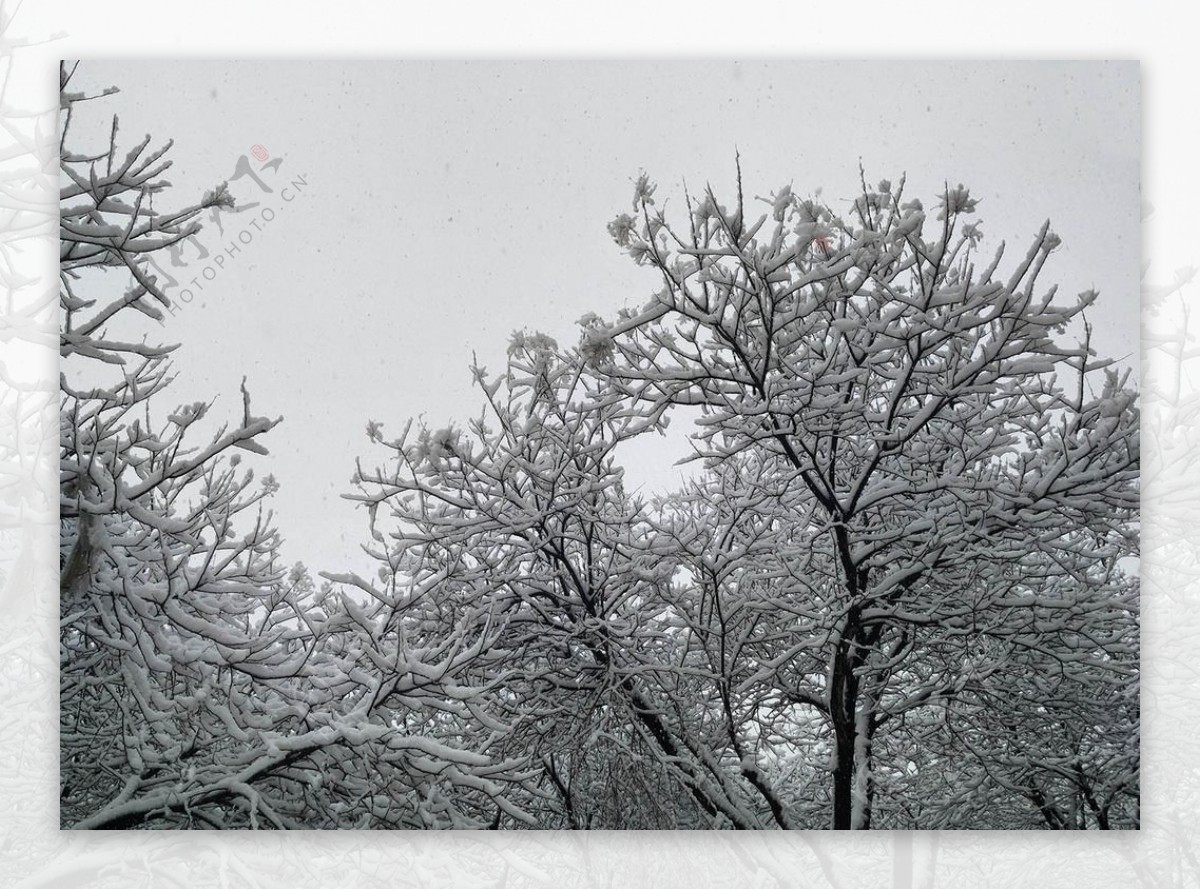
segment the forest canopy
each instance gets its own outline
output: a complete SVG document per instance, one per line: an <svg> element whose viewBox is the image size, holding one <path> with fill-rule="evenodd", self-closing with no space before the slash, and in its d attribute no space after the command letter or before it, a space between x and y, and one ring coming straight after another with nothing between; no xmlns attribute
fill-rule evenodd
<svg viewBox="0 0 1200 890"><path fill-rule="evenodd" d="M1048 281L1059 238L1045 223L1019 252L987 247L970 190L960 184L919 200L899 181L867 184L843 207L786 188L747 198L739 169L731 194L681 192L671 214L646 173L607 234L644 272L649 301L630 311L597 306L568 346L530 328L514 334L500 373L472 367L482 411L439 428L395 417L367 423L374 461L358 461L347 497L361 505L374 576L286 564L268 500L278 484L247 466L268 466L273 417L256 415L244 383L238 415L212 427L213 402L172 403L172 345L154 342L170 300L149 265L233 200L222 185L169 211L169 145L124 141L115 118L107 146L72 146L71 116L92 111L63 68L61 134L61 821L63 828L1126 829L1139 827L1139 409L1130 371L1095 353L1086 316L1098 294L1065 297ZM663 431L672 420L692 424L694 478L654 498L626 490L621 444ZM145 329L139 340L109 334L137 313Z"/></svg>

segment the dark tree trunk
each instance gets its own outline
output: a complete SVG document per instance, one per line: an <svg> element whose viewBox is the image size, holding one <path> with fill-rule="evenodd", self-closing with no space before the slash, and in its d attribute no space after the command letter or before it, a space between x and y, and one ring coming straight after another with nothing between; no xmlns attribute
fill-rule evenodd
<svg viewBox="0 0 1200 890"><path fill-rule="evenodd" d="M833 728L836 754L833 775L833 830L849 830L853 828L853 792L855 783L856 715L859 680L855 672L858 660L857 643L859 610L855 607L850 610L833 660L830 690L830 717Z"/></svg>

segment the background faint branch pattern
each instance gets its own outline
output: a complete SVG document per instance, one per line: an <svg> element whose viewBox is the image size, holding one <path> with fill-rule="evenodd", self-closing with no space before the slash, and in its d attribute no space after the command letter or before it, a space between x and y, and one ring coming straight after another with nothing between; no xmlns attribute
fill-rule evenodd
<svg viewBox="0 0 1200 890"><path fill-rule="evenodd" d="M612 854L614 847L588 837L571 837L565 846L553 838L505 838L503 855L492 838L417 839L397 850L347 838L305 838L305 857L284 838L257 839L253 846L192 834L184 845L151 837L122 840L119 848L101 838L60 838L47 790L55 785L53 622L54 609L54 449L56 427L53 372L32 383L18 372L38 358L14 360L13 343L39 348L43 372L52 368L54 286L21 245L37 236L48 246L55 233L56 185L52 112L14 108L0 88L0 204L6 215L0 247L0 289L4 302L0 325L0 462L0 598L11 628L0 646L0 697L10 718L0 728L4 795L22 810L18 827L10 811L0 838L0 880L53 884L111 881L256 883L269 873L296 881L393 880L402 872L415 884L494 881L498 854L505 861L500 880L512 886L670 881L685 861L710 863L712 880L750 884L833 883L834 876L822 872L807 839L789 838L784 846L759 838L671 839L669 849L661 838L620 838L621 854L589 862L584 854ZM1145 800L1142 833L1103 843L1042 835L1031 841L1024 865L1008 861L1004 881L1013 886L1094 875L1105 882L1145 886L1200 885L1194 852L1198 803L1196 710L1198 698L1190 655L1198 642L1195 581L1200 557L1195 531L1200 519L1193 488L1200 479L1196 458L1196 421L1200 408L1193 386L1169 396L1170 386L1150 381L1181 381L1200 370L1195 353L1168 339L1161 348L1147 342L1145 399L1145 572L1143 682ZM923 886L968 884L996 877L988 839L959 833L940 836L935 869L927 846L919 841L908 871ZM855 855L854 883L887 882L892 854L891 842L879 837L851 847L827 843L824 855ZM1188 289L1169 285L1157 313L1164 330L1186 330ZM0 6L3 78L12 62L9 10ZM661 872L644 872L638 863L660 858ZM1152 300L1163 292L1153 283L1147 289Z"/></svg>
<svg viewBox="0 0 1200 890"><path fill-rule="evenodd" d="M6 617L6 631L0 645L0 699L6 718L0 722L0 774L5 799L20 802L22 828L6 825L0 840L0 880L15 881L63 846L55 837L55 800L44 791L55 782L55 730L45 686L56 673L53 593L55 566L50 540L57 532L56 461L55 355L57 335L54 280L46 274L54 264L51 241L56 239L57 162L54 141L54 109L29 106L29 91L13 73L23 62L19 50L38 41L23 36L15 20L19 5L0 2L0 605Z"/></svg>

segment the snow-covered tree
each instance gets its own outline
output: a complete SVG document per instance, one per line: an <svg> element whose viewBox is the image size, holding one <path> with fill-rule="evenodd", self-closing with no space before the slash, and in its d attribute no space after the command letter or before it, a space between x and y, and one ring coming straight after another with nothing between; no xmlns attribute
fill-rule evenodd
<svg viewBox="0 0 1200 890"><path fill-rule="evenodd" d="M673 744L660 719L642 700L641 681L633 675L640 651L654 647L652 590L666 582L670 574L635 546L642 508L625 497L613 454L618 443L648 426L612 421L615 405L605 406L582 362L566 362L546 335L521 332L513 336L508 374L491 380L482 368L474 370L488 407L467 429L406 429L397 439L385 439L381 425L371 424L367 433L392 454L388 465L356 472L360 490L354 497L369 507L375 543L368 549L381 563L382 587L358 581L373 598L423 599L436 604L443 618L423 630L437 637L471 621L485 620L492 630L487 658L475 664L476 686L485 692L490 712L503 722L493 727L494 743L538 769L545 799L531 798L530 806L561 827L615 827L646 818L629 812L638 794L619 796L608 806L605 788L614 772L622 778L610 791L642 784L661 788L654 802L673 811L668 823L678 825L678 796L700 795L692 764L636 769L633 748Z"/></svg>
<svg viewBox="0 0 1200 890"><path fill-rule="evenodd" d="M665 504L647 504L624 494L622 472L615 462L622 441L660 427L659 418L630 416L625 403L592 368L608 356L601 341L563 352L544 334L515 334L507 374L494 378L475 370L488 407L466 430L412 430L387 441L376 424L367 430L394 457L388 465L356 474L362 488L356 496L371 512L384 589L366 588L374 597L396 596L396 585L443 603L450 624L484 608L497 632L479 685L488 687L489 712L504 715L503 750L543 768L543 788L551 804L542 824L570 827L798 827L795 788L776 789L769 775L789 755L797 768L795 746L778 742L764 724L760 701L740 688L773 641L746 640L765 613L735 601L756 584L779 537L770 528L744 529L744 510L714 511L703 492Z"/></svg>
<svg viewBox="0 0 1200 890"><path fill-rule="evenodd" d="M206 699L222 708L234 694L220 676L219 662L260 661L262 648L249 621L258 598L269 595L283 577L275 562L276 535L259 506L270 491L220 457L239 447L262 451L256 440L277 421L251 416L247 394L241 422L209 436L196 433L211 406L198 402L157 418L148 410L170 383L169 347L108 334L133 312L158 320L167 299L146 267L148 258L194 232L203 209L229 201L222 189L173 213L151 211L152 196L161 191L166 149L150 150L148 138L122 155L115 118L107 148L84 154L66 148L77 106L93 97L70 91L71 70L64 66L62 80L61 292L61 680L62 824L81 825L108 811L119 825L132 817L131 801L152 799L153 788L175 788L218 752L198 713ZM240 516L249 518L247 534L234 535L233 522Z"/></svg>
<svg viewBox="0 0 1200 890"><path fill-rule="evenodd" d="M107 144L94 151L71 146L72 120L93 96L71 90L72 67L62 67L61 307L61 823L68 828L194 827L215 828L471 827L488 824L505 805L504 791L525 781L513 764L491 758L474 738L443 744L429 729L441 720L461 720L470 708L457 678L488 642L486 626L462 625L416 648L405 630L428 615L406 604L365 602L327 584L318 589L303 566L286 568L265 502L278 485L270 475L257 483L242 454L266 455L260 439L280 421L254 415L243 383L240 415L231 423L208 425L213 402L165 408L173 377L168 346L149 342L138 320L160 321L168 298L150 268L151 258L196 232L202 211L231 203L223 184L195 203L170 212L162 207L169 145L151 150L149 136L123 153L115 117Z"/></svg>
<svg viewBox="0 0 1200 890"><path fill-rule="evenodd" d="M645 308L583 319L579 346L564 349L544 334L516 332L502 374L473 369L484 407L476 419L443 427L367 425L380 465L356 467L351 497L365 508L376 575L324 573L285 564L267 501L275 489L262 441L280 420L254 415L245 381L231 421L217 421L217 400L174 405L171 346L153 342L168 299L152 263L233 199L223 184L178 211L164 209L168 146L121 149L117 122L98 149L72 145L72 118L96 97L73 92L63 67L61 232L61 667L62 823L64 827L339 828L1118 828L1138 826L1138 405L1128 375L1093 353L1085 313L1095 294L1064 301L1037 286L1058 239L1046 226L1003 276L1004 247L984 261L970 192L948 186L929 211L888 182L863 191L845 213L782 188L754 220L740 191L730 211L709 190L677 226L659 209L651 181L638 178L633 209L609 226L613 239L662 284ZM678 490L647 499L626 492L620 460L629 439L662 432L682 405L698 420L692 440L702 472Z"/></svg>
<svg viewBox="0 0 1200 890"><path fill-rule="evenodd" d="M1002 276L1003 245L991 258L979 259L980 227L970 219L976 204L965 187L946 188L927 217L921 201L905 199L903 182L864 189L844 218L828 205L783 189L766 199L767 211L753 219L740 189L732 209L724 208L710 189L698 203L689 198L682 230L655 206L654 185L643 174L635 185L634 212L614 219L609 233L636 261L657 271L662 287L644 308L607 324L592 320L584 336L613 352L603 367L633 416L657 417L674 404L702 410L697 446L711 468L750 453L777 464L767 485L794 515L807 567L802 578L779 581L777 596L803 598L816 618L797 623L793 657L810 661L813 645L826 666L810 691L832 734L833 828L869 827L877 731L891 717L972 679L967 642L1000 617L1006 628L1021 628L1034 608L1052 606L1064 578L1087 588L1102 572L1121 574L1120 559L1136 554L1138 412L1127 377L1093 354L1084 314L1095 293L1058 303L1056 289L1037 290L1044 266L1060 239L1044 225L1025 254ZM922 660L948 646L959 649L958 663L932 668ZM1061 624L1061 635L1089 635L1088 617L1072 613L1084 626ZM1082 327L1082 343L1067 344L1062 333L1072 323Z"/></svg>

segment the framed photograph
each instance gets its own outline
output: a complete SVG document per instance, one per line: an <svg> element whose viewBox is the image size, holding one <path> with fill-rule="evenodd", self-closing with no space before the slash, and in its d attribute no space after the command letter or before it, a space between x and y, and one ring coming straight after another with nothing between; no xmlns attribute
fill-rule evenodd
<svg viewBox="0 0 1200 890"><path fill-rule="evenodd" d="M1127 830L1140 828L1139 69L1135 63L679 61L226 62L220 61L64 61L61 71L60 821L62 829Z"/></svg>

